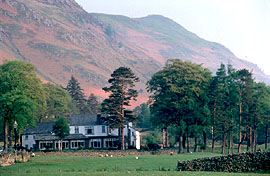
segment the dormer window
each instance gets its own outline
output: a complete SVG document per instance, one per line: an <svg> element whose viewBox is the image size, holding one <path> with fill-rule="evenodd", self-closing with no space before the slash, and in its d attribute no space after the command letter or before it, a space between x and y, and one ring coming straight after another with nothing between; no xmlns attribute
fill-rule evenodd
<svg viewBox="0 0 270 176"><path fill-rule="evenodd" d="M79 134L79 127L77 126L75 126L75 134Z"/></svg>
<svg viewBox="0 0 270 176"><path fill-rule="evenodd" d="M102 127L102 133L106 133L104 124Z"/></svg>
<svg viewBox="0 0 270 176"><path fill-rule="evenodd" d="M88 135L94 135L94 127L92 126L86 126L85 129L85 134Z"/></svg>

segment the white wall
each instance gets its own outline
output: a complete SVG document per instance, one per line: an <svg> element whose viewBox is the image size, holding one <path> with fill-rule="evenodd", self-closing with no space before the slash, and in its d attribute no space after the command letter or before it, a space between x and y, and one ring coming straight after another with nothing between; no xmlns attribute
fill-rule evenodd
<svg viewBox="0 0 270 176"><path fill-rule="evenodd" d="M22 146L25 147L27 146L25 145L28 145L27 149L30 149L35 147L33 146L37 143L35 143L35 138L34 140L35 135L22 135ZM26 139L26 136L28 136L28 139Z"/></svg>
<svg viewBox="0 0 270 176"><path fill-rule="evenodd" d="M87 136L108 136L108 126L105 126L105 133L102 133L102 125L97 125L95 126L94 127L94 133L93 135L87 134L85 134L85 126L79 126L79 133L84 135ZM134 129L133 128L129 128L131 129L131 143L132 145L134 140L135 146L138 149L140 149L140 133ZM27 150L28 149L34 148L35 142L34 135L28 135L28 139L26 141L25 138L26 135L22 135L22 146L25 147L26 147L27 144L28 146ZM111 129L111 134L109 135L118 136L118 130L116 127L115 129ZM70 134L75 134L75 126L70 126ZM128 130L127 132L127 127L126 125L124 130L125 136L127 136Z"/></svg>
<svg viewBox="0 0 270 176"><path fill-rule="evenodd" d="M87 126L78 126L79 128L79 133L84 135L86 136L108 136L108 129L106 125L105 127L105 131L103 134L102 130L102 126L104 125L97 125L93 126L94 128L94 133L93 135L91 134L86 134L86 130L85 130ZM75 126L70 126L70 134L75 134Z"/></svg>
<svg viewBox="0 0 270 176"><path fill-rule="evenodd" d="M118 128L111 129L111 133L109 135L108 132L108 126L105 126L105 133L102 133L102 125L95 125L94 128L94 133L93 135L89 134L86 134L85 127L87 126L78 126L79 128L79 133L89 137L92 136L92 137L97 136L106 136L110 135L114 136L118 136ZM132 128L130 128L131 132L131 145L134 145L138 149L140 149L140 134L139 132ZM75 134L75 126L70 126L70 134ZM128 134L127 125L125 125L124 134L126 137ZM130 126L133 124L129 124Z"/></svg>
<svg viewBox="0 0 270 176"><path fill-rule="evenodd" d="M133 128L130 127L131 132L130 136L131 134L131 144L132 146L134 141L134 146L138 149L140 149L140 133ZM111 135L118 136L118 128L115 128L111 130ZM125 125L124 134L126 137L128 134L128 132L127 125ZM132 125L131 123L130 125Z"/></svg>
<svg viewBox="0 0 270 176"><path fill-rule="evenodd" d="M79 128L79 133L81 134L85 134L85 127L83 126L78 126ZM75 126L70 126L70 134L75 134Z"/></svg>
<svg viewBox="0 0 270 176"><path fill-rule="evenodd" d="M111 132L111 134L109 135L118 136L118 128L114 128L114 130L112 127Z"/></svg>
<svg viewBox="0 0 270 176"><path fill-rule="evenodd" d="M140 148L140 132L136 131L136 140L135 144L137 144L135 146L137 147L135 148L139 150Z"/></svg>

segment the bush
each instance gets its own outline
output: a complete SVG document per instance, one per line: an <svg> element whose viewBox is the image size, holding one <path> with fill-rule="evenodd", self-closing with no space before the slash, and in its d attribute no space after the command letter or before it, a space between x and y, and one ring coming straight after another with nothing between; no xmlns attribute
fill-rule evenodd
<svg viewBox="0 0 270 176"><path fill-rule="evenodd" d="M149 150L155 151L161 148L160 147L158 144L154 143L148 143L147 145Z"/></svg>
<svg viewBox="0 0 270 176"><path fill-rule="evenodd" d="M128 146L128 149L136 149L136 147L134 146Z"/></svg>
<svg viewBox="0 0 270 176"><path fill-rule="evenodd" d="M149 151L149 147L147 146L140 146L140 150L145 151Z"/></svg>
<svg viewBox="0 0 270 176"><path fill-rule="evenodd" d="M159 147L159 144L163 142L161 140L162 138L161 133L157 131L153 131L151 132L145 136L142 137L142 144L143 144L148 147L148 150L154 150L161 147Z"/></svg>

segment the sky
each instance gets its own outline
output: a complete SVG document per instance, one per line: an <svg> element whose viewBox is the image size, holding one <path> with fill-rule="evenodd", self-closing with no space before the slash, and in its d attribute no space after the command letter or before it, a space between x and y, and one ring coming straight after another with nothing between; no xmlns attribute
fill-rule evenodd
<svg viewBox="0 0 270 176"><path fill-rule="evenodd" d="M162 15L172 19L190 31L196 34L200 37L207 40L220 43L229 49L238 57L252 62L258 65L266 74L270 75L270 0L100 0L96 1L86 0L76 0L86 11L91 12L119 15L123 15L134 18L142 17L153 14Z"/></svg>

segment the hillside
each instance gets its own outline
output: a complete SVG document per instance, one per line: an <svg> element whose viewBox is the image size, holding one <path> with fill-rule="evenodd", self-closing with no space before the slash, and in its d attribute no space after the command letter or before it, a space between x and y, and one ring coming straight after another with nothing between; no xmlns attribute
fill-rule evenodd
<svg viewBox="0 0 270 176"><path fill-rule="evenodd" d="M129 66L140 78L142 82L138 85L141 93L140 100L146 100L145 88L145 84L152 74L161 69L168 58L179 58L201 64L213 71L217 69L221 62L233 64L237 68L247 68L252 70L257 80L269 83L269 79L255 64L239 59L225 47L217 43L207 41L188 31L184 27L165 17L157 15L153 15L141 18L132 19L124 16L120 16L100 14L90 14L85 11L73 0L0 0L0 61L17 59L32 63L36 66L38 74L44 81L48 81L65 86L73 74L80 82L87 94L92 92L103 97L103 92L100 88L104 86L106 82L113 70L120 66Z"/></svg>

